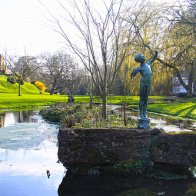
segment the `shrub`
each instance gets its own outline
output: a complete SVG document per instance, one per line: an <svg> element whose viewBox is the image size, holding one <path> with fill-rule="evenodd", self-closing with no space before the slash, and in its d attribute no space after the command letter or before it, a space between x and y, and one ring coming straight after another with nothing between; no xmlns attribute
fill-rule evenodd
<svg viewBox="0 0 196 196"><path fill-rule="evenodd" d="M9 76L8 78L7 76L7 81L12 84L15 84L16 82L16 78L13 76Z"/></svg>
<svg viewBox="0 0 196 196"><path fill-rule="evenodd" d="M34 85L39 89L41 93L45 92L46 88L45 84L39 81L35 81Z"/></svg>
<svg viewBox="0 0 196 196"><path fill-rule="evenodd" d="M115 163L113 166L114 169L120 171L130 173L130 172L138 174L138 173L142 173L148 168L153 166L153 163L151 161L137 160L125 160L127 161L123 161Z"/></svg>
<svg viewBox="0 0 196 196"><path fill-rule="evenodd" d="M70 127L79 128L103 128L120 127L124 127L124 125L122 117L118 114L110 113L108 111L108 119L106 120L102 118L101 106L93 106L91 110L87 104L83 104L77 105L79 104L63 103L59 103L45 109L41 111L41 115L45 118L51 121L56 122L60 122L61 126L72 128ZM128 122L128 127L132 126L136 126L135 123L134 119L129 119Z"/></svg>

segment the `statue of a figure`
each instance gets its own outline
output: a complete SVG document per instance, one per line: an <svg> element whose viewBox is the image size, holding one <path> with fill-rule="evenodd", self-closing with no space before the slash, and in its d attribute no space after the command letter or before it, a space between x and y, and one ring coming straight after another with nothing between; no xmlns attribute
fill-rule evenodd
<svg viewBox="0 0 196 196"><path fill-rule="evenodd" d="M158 53L156 50L154 55L149 61L145 62L146 58L141 54L137 54L134 59L136 62L140 63L140 67L137 68L133 70L131 74L131 78L135 77L135 76L139 71L141 75L142 76L140 82L140 97L139 104L140 116L141 120L143 120L147 119L147 115L146 114L148 97L150 93L152 80L152 76L151 65L152 63L156 58L158 54Z"/></svg>

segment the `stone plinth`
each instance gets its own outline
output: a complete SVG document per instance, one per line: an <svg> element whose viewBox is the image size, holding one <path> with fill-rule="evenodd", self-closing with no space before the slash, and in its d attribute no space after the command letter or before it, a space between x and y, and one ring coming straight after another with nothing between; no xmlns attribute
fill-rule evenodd
<svg viewBox="0 0 196 196"><path fill-rule="evenodd" d="M138 129L76 129L72 129L67 128L63 129L60 129L58 135L58 157L61 162L66 166L79 165L98 165L113 164L120 161L133 160L145 160L149 159L149 151L151 140L151 132L146 130Z"/></svg>
<svg viewBox="0 0 196 196"><path fill-rule="evenodd" d="M138 128L141 129L149 129L150 127L150 120L148 119L138 119Z"/></svg>

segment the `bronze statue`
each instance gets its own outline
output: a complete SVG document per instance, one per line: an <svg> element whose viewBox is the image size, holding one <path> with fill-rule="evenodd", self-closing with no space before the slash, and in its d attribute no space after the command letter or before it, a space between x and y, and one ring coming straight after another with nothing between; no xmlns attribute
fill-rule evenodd
<svg viewBox="0 0 196 196"><path fill-rule="evenodd" d="M145 62L146 58L141 54L137 54L134 59L136 62L140 63L140 67L137 68L133 70L131 74L131 78L135 77L135 76L139 71L141 75L142 76L140 82L140 96L139 105L140 115L140 119L138 127L141 128L149 128L149 121L146 114L148 97L150 93L152 82L152 76L151 65L152 63L156 58L158 54L158 53L156 50L154 55L149 61ZM144 122L147 121L147 123L145 126Z"/></svg>

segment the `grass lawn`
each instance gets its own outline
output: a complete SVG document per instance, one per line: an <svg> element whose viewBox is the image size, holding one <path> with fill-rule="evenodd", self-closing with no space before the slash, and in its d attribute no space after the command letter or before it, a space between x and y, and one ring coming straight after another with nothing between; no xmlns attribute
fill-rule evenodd
<svg viewBox="0 0 196 196"><path fill-rule="evenodd" d="M177 97L161 96L149 96L149 98L148 111L176 116L181 117L195 119L196 121L196 98L181 98ZM137 96L108 96L108 104L119 104L119 105L124 103L128 104L130 109L132 108L137 109L138 109L138 105L139 97ZM78 103L88 103L89 101L89 97L87 96L75 96L75 102ZM93 102L97 103L101 103L101 99L97 97L93 97Z"/></svg>
<svg viewBox="0 0 196 196"><path fill-rule="evenodd" d="M181 103L163 104L149 104L148 107L148 111L152 111L154 112L167 114L182 117L196 119L196 103L192 102L187 102L189 103Z"/></svg>
<svg viewBox="0 0 196 196"><path fill-rule="evenodd" d="M59 95L40 94L22 94L22 96L18 96L17 93L0 93L0 110L13 109L28 109L37 106L44 106L52 104L58 102L67 102L67 96Z"/></svg>
<svg viewBox="0 0 196 196"><path fill-rule="evenodd" d="M5 75L0 75L0 111L3 111L7 109L17 110L22 109L29 109L38 106L43 106L52 104L58 102L66 102L67 100L67 96L53 95L52 96L47 93L45 94L40 94L40 91L33 84L26 82L22 85L21 86L21 90L22 96L18 96L18 83L12 84L8 82L7 81L7 76Z"/></svg>
<svg viewBox="0 0 196 196"><path fill-rule="evenodd" d="M0 75L0 93L18 93L18 83L12 84L8 82L7 81L7 76L3 75ZM34 94L39 93L39 91L36 86L28 82L25 82L24 85L21 85L21 91L23 95L25 93L30 94Z"/></svg>
<svg viewBox="0 0 196 196"><path fill-rule="evenodd" d="M181 98L161 96L150 96L149 98L148 111L150 111L165 114L182 117L194 119L196 120L196 98ZM28 109L32 108L36 106L44 106L56 103L57 102L67 102L67 95L60 95L38 94L40 93L34 94L22 94L22 96L18 96L17 93L0 93L0 112L7 109L11 109L15 110L20 109ZM125 96L127 97L119 96L108 96L108 104L120 104L127 103L129 108L138 108L138 104L139 96ZM75 96L75 103L89 103L89 96ZM93 100L94 103L101 103L101 99L98 97L94 97Z"/></svg>
<svg viewBox="0 0 196 196"><path fill-rule="evenodd" d="M37 106L43 106L52 104L58 102L67 102L67 96L63 95L59 95L39 94L39 91L33 84L25 82L21 87L22 96L18 96L18 84L12 84L7 81L7 76L3 75L0 75L0 110L11 109L28 109ZM196 98L182 98L162 96L150 96L149 98L148 111L171 115L176 116L189 118L196 119ZM139 98L138 96L108 96L107 100L108 104L121 104L125 103L129 105L129 108L138 108L138 104ZM89 96L74 96L75 103L89 103L90 99ZM94 97L93 100L94 103L101 103L100 97Z"/></svg>

